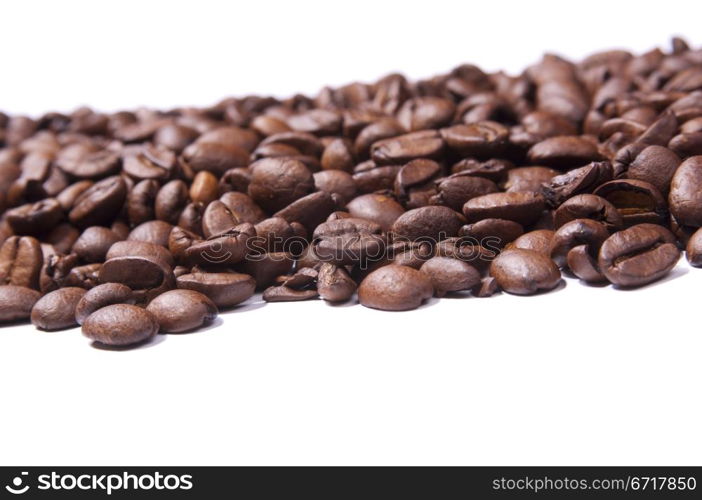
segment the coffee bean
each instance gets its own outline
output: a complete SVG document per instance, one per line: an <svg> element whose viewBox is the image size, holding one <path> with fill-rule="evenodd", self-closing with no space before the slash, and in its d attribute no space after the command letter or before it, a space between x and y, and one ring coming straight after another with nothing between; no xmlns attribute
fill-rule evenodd
<svg viewBox="0 0 702 500"><path fill-rule="evenodd" d="M603 242L609 237L609 233L603 224L590 219L576 219L566 223L555 232L551 241L550 256L559 266L564 267L570 251L574 248L581 245L585 245L592 256L596 256Z"/></svg>
<svg viewBox="0 0 702 500"><path fill-rule="evenodd" d="M445 205L457 211L461 211L465 203L470 200L484 195L497 192L498 188L494 182L488 179L480 177L468 175L463 172L451 175L437 182L437 194L431 199L432 203Z"/></svg>
<svg viewBox="0 0 702 500"><path fill-rule="evenodd" d="M154 143L158 146L171 150L177 153L181 152L192 142L199 136L198 131L184 125L174 124L167 124L158 129L154 136Z"/></svg>
<svg viewBox="0 0 702 500"><path fill-rule="evenodd" d="M437 129L450 123L453 117L455 110L455 105L451 100L437 97L420 97L407 100L398 111L397 118L400 124L408 131L416 131L430 129Z"/></svg>
<svg viewBox="0 0 702 500"><path fill-rule="evenodd" d="M127 196L126 207L127 216L131 225L138 225L153 219L155 216L155 201L159 191L159 185L157 181L152 179L147 179L137 183Z"/></svg>
<svg viewBox="0 0 702 500"><path fill-rule="evenodd" d="M238 225L228 231L213 236L204 241L196 242L186 250L186 257L193 263L208 266L217 266L235 264L242 261L252 249L248 243L250 239L256 236L255 229L252 224L246 223Z"/></svg>
<svg viewBox="0 0 702 500"><path fill-rule="evenodd" d="M196 329L211 322L217 317L218 311L216 305L208 298L200 292L184 289L167 291L153 299L146 308L158 321L161 332L170 333L178 333Z"/></svg>
<svg viewBox="0 0 702 500"><path fill-rule="evenodd" d="M602 274L597 261L597 251L593 256L593 248L589 245L578 245L568 251L566 261L568 267L575 276L586 282L593 283L607 282L607 278Z"/></svg>
<svg viewBox="0 0 702 500"><path fill-rule="evenodd" d="M82 181L79 181L72 184L63 189L56 197L57 200L64 211L69 211L72 206L74 205L75 201L80 195L94 184L92 181L86 180Z"/></svg>
<svg viewBox="0 0 702 500"><path fill-rule="evenodd" d="M354 179L349 173L339 170L325 170L320 172L316 172L313 176L316 189L329 194L337 194L344 203L353 199L356 194L357 188Z"/></svg>
<svg viewBox="0 0 702 500"><path fill-rule="evenodd" d="M674 175L671 184L669 199L670 211L680 224L689 226L698 227L702 226L702 156L694 156L687 159L679 166Z"/></svg>
<svg viewBox="0 0 702 500"><path fill-rule="evenodd" d="M381 140L374 143L371 148L371 157L375 163L379 165L397 164L404 164L416 158L437 158L442 154L444 146L444 141L439 133L435 131L421 131L407 134L388 139Z"/></svg>
<svg viewBox="0 0 702 500"><path fill-rule="evenodd" d="M503 247L516 239L524 233L523 227L518 223L504 219L488 218L472 224L465 225L460 229L458 234L463 237L471 238L478 243L486 244L489 242L499 248Z"/></svg>
<svg viewBox="0 0 702 500"><path fill-rule="evenodd" d="M154 337L159 329L158 321L151 313L142 308L133 305L123 304L113 304L99 309L86 318L82 326L82 334L99 344L110 346L125 346L138 344L146 341Z"/></svg>
<svg viewBox="0 0 702 500"><path fill-rule="evenodd" d="M355 156L353 152L353 147L350 141L346 139L334 139L325 147L321 159L321 165L324 170L335 171L340 171L351 172L355 163Z"/></svg>
<svg viewBox="0 0 702 500"><path fill-rule="evenodd" d="M256 224L266 218L266 213L247 194L239 192L227 192L220 197L220 201L226 205L238 221L242 223L247 222L252 224Z"/></svg>
<svg viewBox="0 0 702 500"><path fill-rule="evenodd" d="M216 175L222 175L229 169L248 166L249 160L249 153L244 149L236 145L218 142L201 142L199 140L185 148L181 157L184 162L195 172L203 171L208 171Z"/></svg>
<svg viewBox="0 0 702 500"><path fill-rule="evenodd" d="M557 228L574 219L591 219L603 223L607 229L611 232L618 230L623 226L623 220L617 209L608 201L602 197L590 194L583 194L572 197L565 202L556 210L554 222Z"/></svg>
<svg viewBox="0 0 702 500"><path fill-rule="evenodd" d="M267 302L279 302L300 301L314 299L318 297L318 293L316 289L297 290L283 285L281 286L275 286L267 288L262 295L263 300Z"/></svg>
<svg viewBox="0 0 702 500"><path fill-rule="evenodd" d="M235 306L243 302L252 296L256 287L256 283L250 275L235 273L219 273L193 272L195 273L182 275L177 278L177 285L179 289L193 290L201 293L208 297L217 307L223 309Z"/></svg>
<svg viewBox="0 0 702 500"><path fill-rule="evenodd" d="M54 198L48 198L34 203L21 206L7 211L5 215L7 221L16 234L29 235L36 235L48 232L56 226L63 218L63 210L59 202Z"/></svg>
<svg viewBox="0 0 702 500"><path fill-rule="evenodd" d="M286 252L270 252L251 256L247 260L237 265L236 270L241 273L249 275L255 280L257 290L261 290L275 282L277 277L291 272L295 262L291 254Z"/></svg>
<svg viewBox="0 0 702 500"><path fill-rule="evenodd" d="M82 193L75 201L69 213L69 220L74 224L80 227L86 227L94 225L100 225L111 220L121 208L126 198L127 192L127 186L124 180L120 177L114 175L96 183Z"/></svg>
<svg viewBox="0 0 702 500"><path fill-rule="evenodd" d="M66 223L63 223L58 225L45 236L44 241L48 244L52 245L57 253L65 254L70 252L72 247L81 234L79 230L70 224Z"/></svg>
<svg viewBox="0 0 702 500"><path fill-rule="evenodd" d="M248 194L256 203L269 212L274 212L279 210L312 191L314 187L313 175L304 164L298 160L267 158L258 161L251 165L252 177L248 189Z"/></svg>
<svg viewBox="0 0 702 500"><path fill-rule="evenodd" d="M496 279L490 276L482 278L482 280L474 286L472 290L472 294L476 297L484 298L489 297L499 292L500 290L498 283Z"/></svg>
<svg viewBox="0 0 702 500"><path fill-rule="evenodd" d="M187 185L181 180L174 180L167 183L159 190L155 200L154 208L156 218L173 224L177 223L181 212L189 201L189 194Z"/></svg>
<svg viewBox="0 0 702 500"><path fill-rule="evenodd" d="M484 178L496 182L502 182L506 177L508 171L514 167L513 163L507 160L499 159L491 159L483 162L472 158L466 158L454 164L451 169L452 173L456 174L460 173L464 175Z"/></svg>
<svg viewBox="0 0 702 500"><path fill-rule="evenodd" d="M481 279L480 273L474 267L463 261L446 257L433 257L424 263L420 269L420 271L426 274L430 279L433 286L435 295L439 298L449 292L453 292L471 289L479 283Z"/></svg>
<svg viewBox="0 0 702 500"><path fill-rule="evenodd" d="M61 170L77 178L84 179L99 179L116 173L121 164L121 157L115 152L107 150L97 150L99 151L90 152L77 158L76 161L64 161L59 164Z"/></svg>
<svg viewBox="0 0 702 500"><path fill-rule="evenodd" d="M401 169L401 165L379 165L371 160L369 160L356 166L352 178L357 190L361 193L369 193L392 189L396 178Z"/></svg>
<svg viewBox="0 0 702 500"><path fill-rule="evenodd" d="M114 304L134 304L135 302L131 289L125 285L118 283L106 283L94 287L84 293L75 306L75 320L77 324L82 325L86 318L99 309Z"/></svg>
<svg viewBox="0 0 702 500"><path fill-rule="evenodd" d="M237 218L225 204L218 200L215 200L208 205L203 214L202 221L202 228L204 236L208 238L225 232L235 227L239 222Z"/></svg>
<svg viewBox="0 0 702 500"><path fill-rule="evenodd" d="M104 283L121 283L132 289L137 303L147 303L157 296L166 291L175 288L175 278L171 269L158 259L148 257L126 256L124 257L115 257L105 261L99 272L99 282Z"/></svg>
<svg viewBox="0 0 702 500"><path fill-rule="evenodd" d="M382 255L385 247L385 238L379 225L363 219L351 218L346 218L320 224L313 234L313 244L315 253L320 260L338 265L345 265L377 259Z"/></svg>
<svg viewBox="0 0 702 500"><path fill-rule="evenodd" d="M381 226L384 231L388 231L400 215L404 214L405 210L397 201L390 197L380 194L367 194L356 197L347 204L347 208L349 212L353 217L366 220L371 221Z"/></svg>
<svg viewBox="0 0 702 500"><path fill-rule="evenodd" d="M624 226L630 226L642 223L648 223L665 224L668 219L668 211L665 199L654 185L644 181L629 179L619 179L602 184L593 193L612 203L620 213Z"/></svg>
<svg viewBox="0 0 702 500"><path fill-rule="evenodd" d="M647 147L641 151L631 163L626 173L627 177L633 179L647 182L654 185L661 193L663 196L667 196L670 188L670 184L675 172L682 161L675 153L665 147L653 145Z"/></svg>
<svg viewBox="0 0 702 500"><path fill-rule="evenodd" d="M545 254L529 250L517 249L510 249L503 252L495 258L490 266L490 275L495 278L501 289L511 294L524 295L530 295L551 290L561 282L561 274L555 263Z"/></svg>
<svg viewBox="0 0 702 500"><path fill-rule="evenodd" d="M290 223L298 223L304 227L307 232L312 232L320 224L325 221L328 215L334 211L337 207L335 196L324 192L315 192L296 200L274 214L274 217L279 217L284 219Z"/></svg>
<svg viewBox="0 0 702 500"><path fill-rule="evenodd" d="M536 144L529 150L528 159L533 165L541 165L555 168L566 169L582 166L593 161L599 161L603 159L597 149L596 145L587 139L576 136L560 136L548 138Z"/></svg>
<svg viewBox="0 0 702 500"><path fill-rule="evenodd" d="M189 190L190 199L194 202L200 202L206 205L218 198L219 187L217 177L209 171L200 171L195 176Z"/></svg>
<svg viewBox="0 0 702 500"><path fill-rule="evenodd" d="M397 311L415 309L432 296L434 292L430 278L424 273L410 267L392 264L382 267L369 274L361 283L358 289L359 302L366 307L384 310Z"/></svg>
<svg viewBox="0 0 702 500"><path fill-rule="evenodd" d="M688 260L692 266L698 267L702 267L702 230L698 230L689 238L686 248L686 255Z"/></svg>
<svg viewBox="0 0 702 500"><path fill-rule="evenodd" d="M38 328L44 330L57 330L72 327L77 325L75 314L77 305L86 292L86 289L75 287L66 287L50 292L37 301L31 311L31 322Z"/></svg>
<svg viewBox="0 0 702 500"><path fill-rule="evenodd" d="M119 241L110 246L105 256L104 260L109 260L118 257L145 257L159 260L168 267L174 266L174 257L167 249L160 245L142 241Z"/></svg>
<svg viewBox="0 0 702 500"><path fill-rule="evenodd" d="M664 227L652 224L640 224L618 232L609 237L601 246L598 261L600 268L609 281L616 285L627 287L641 286L657 280L666 275L675 265L679 259L680 253L675 243L675 237Z"/></svg>
<svg viewBox="0 0 702 500"><path fill-rule="evenodd" d="M173 227L170 223L158 220L145 222L133 228L128 237L128 241L134 241L145 242L167 247L168 243L168 238Z"/></svg>
<svg viewBox="0 0 702 500"><path fill-rule="evenodd" d="M39 243L35 238L28 236L23 237L15 236L10 236L0 247L0 285L12 285L37 289L39 288L39 275L42 267L43 259L41 247Z"/></svg>
<svg viewBox="0 0 702 500"><path fill-rule="evenodd" d="M72 248L72 252L78 255L84 262L91 263L104 261L107 253L113 245L119 241L119 237L111 229L99 226L93 226L85 229L78 239L77 239Z"/></svg>
<svg viewBox="0 0 702 500"><path fill-rule="evenodd" d="M350 299L356 290L357 286L355 282L343 267L339 267L329 263L324 263L319 269L317 280L317 291L320 297L325 300L331 302L344 302Z"/></svg>
<svg viewBox="0 0 702 500"><path fill-rule="evenodd" d="M503 187L508 192L540 192L544 183L548 183L560 173L556 170L545 167L537 167L521 167L512 169L507 172L507 179Z"/></svg>
<svg viewBox="0 0 702 500"><path fill-rule="evenodd" d="M499 218L513 221L525 226L532 224L538 219L545 206L545 199L540 194L529 192L515 192L511 193L494 193L472 198L463 205L463 212L468 222L475 222L489 218Z"/></svg>
<svg viewBox="0 0 702 500"><path fill-rule="evenodd" d="M556 207L577 194L590 193L596 189L599 185L612 180L613 174L613 170L612 165L608 162L593 162L585 166L574 169L566 173L554 177L542 185L541 191L550 205Z"/></svg>
<svg viewBox="0 0 702 500"><path fill-rule="evenodd" d="M24 320L30 317L31 311L36 302L40 299L41 295L38 291L23 286L9 285L0 285L0 323L6 323Z"/></svg>
<svg viewBox="0 0 702 500"><path fill-rule="evenodd" d="M506 150L509 133L509 130L504 125L494 122L486 121L466 125L460 124L441 130L441 135L449 148L464 156L468 156L485 159L502 156Z"/></svg>
<svg viewBox="0 0 702 500"><path fill-rule="evenodd" d="M465 221L461 214L447 207L439 206L428 206L407 211L396 220L391 229L394 237L411 241L415 241L421 239L433 242L437 242L443 239L456 236L459 230Z"/></svg>

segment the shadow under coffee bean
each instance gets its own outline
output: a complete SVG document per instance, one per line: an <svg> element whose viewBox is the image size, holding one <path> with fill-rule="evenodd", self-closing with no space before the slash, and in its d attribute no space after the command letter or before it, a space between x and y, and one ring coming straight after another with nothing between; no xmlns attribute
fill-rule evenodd
<svg viewBox="0 0 702 500"><path fill-rule="evenodd" d="M675 38L672 48L638 55L621 51L601 52L578 63L548 54L520 74L488 73L468 64L433 78L412 82L396 73L374 82L325 89L315 96L231 98L209 107L103 113L88 109L33 117L0 115L0 324L30 321L42 331L80 326L97 347L119 350L154 342L157 334L199 331L218 327L220 309L239 315L270 302L322 300L331 305L356 304L387 311L403 311L438 302L438 296L484 298L503 292L523 296L561 290L563 274L593 285L628 290L671 279L682 272L675 267L684 252L692 267L702 267L702 119L702 52ZM256 291L262 292L262 301L250 302Z"/></svg>

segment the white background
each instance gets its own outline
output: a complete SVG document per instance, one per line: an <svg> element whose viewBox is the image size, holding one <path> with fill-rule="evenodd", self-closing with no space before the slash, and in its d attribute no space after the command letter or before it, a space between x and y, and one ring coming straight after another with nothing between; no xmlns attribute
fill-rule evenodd
<svg viewBox="0 0 702 500"><path fill-rule="evenodd" d="M489 299L445 299L408 313L385 313L354 306L332 307L320 302L264 305L258 300L222 316L216 327L195 334L162 336L149 347L127 352L94 350L77 330L48 333L21 326L0 329L0 465L350 464L601 465L702 464L701 341L699 324L701 273L681 263L667 281L635 291L591 288L570 280L562 290L529 299L503 295ZM0 43L0 110L37 115L48 110L68 111L85 103L102 110L148 106L207 105L229 95L315 93L322 85L374 79L397 69L416 79L448 70L462 62L517 72L548 50L575 57L614 46L640 51L668 43L672 34L683 34L699 47L700 2L595 2L582 3L488 2L206 2L189 2L14 2L4 7Z"/></svg>

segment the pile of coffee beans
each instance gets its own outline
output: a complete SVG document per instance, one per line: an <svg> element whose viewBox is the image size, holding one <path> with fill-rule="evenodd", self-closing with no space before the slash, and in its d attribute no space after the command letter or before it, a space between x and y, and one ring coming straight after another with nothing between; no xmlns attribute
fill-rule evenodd
<svg viewBox="0 0 702 500"><path fill-rule="evenodd" d="M32 322L40 330L57 330L80 325L85 336L106 346L132 346L149 340L158 333L193 331L213 321L219 311L239 306L259 290L267 303L320 299L334 303L355 300L367 307L394 311L414 309L433 296L456 295L488 297L500 291L524 296L556 289L564 273L591 284L638 287L662 278L676 265L684 249L692 266L702 265L702 53L676 37L669 48L636 55L620 50L601 52L575 63L550 54L518 76L486 72L468 63L434 78L412 82L395 73L376 81L323 89L314 97L297 95L288 99L254 96L227 99L211 107L101 113L84 107L69 114L53 112L37 117L0 115L0 323Z"/></svg>

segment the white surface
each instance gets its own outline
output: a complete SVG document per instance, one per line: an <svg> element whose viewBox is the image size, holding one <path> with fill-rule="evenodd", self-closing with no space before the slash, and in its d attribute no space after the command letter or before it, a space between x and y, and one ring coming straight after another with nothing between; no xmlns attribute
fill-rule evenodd
<svg viewBox="0 0 702 500"><path fill-rule="evenodd" d="M0 329L0 385L4 402L0 416L0 465L136 464L482 464L702 464L702 444L700 391L702 342L697 321L702 273L681 263L672 280L636 291L590 288L570 280L564 290L529 299L504 295L487 299L446 299L409 313L384 313L360 307L332 307L320 302L265 305L254 303L222 316L222 325L196 334L163 337L150 347L127 352L99 351L75 330L49 333L22 326ZM699 45L699 2L672 2L638 7L612 2L591 2L582 11L558 1L551 12L530 2L436 2L409 4L304 2L225 4L201 1L184 5L168 2L166 12L151 2L122 2L109 9L98 3L16 3L4 9L0 40L3 50L0 109L35 114L51 109L68 110L83 103L105 110L148 104L156 107L212 103L225 96L259 92L287 95L356 79L371 80L395 69L414 77L428 76L466 61L517 72L550 49L576 58L596 49L624 46L640 51L668 43L670 34L680 33ZM489 35L514 34L491 43Z"/></svg>

